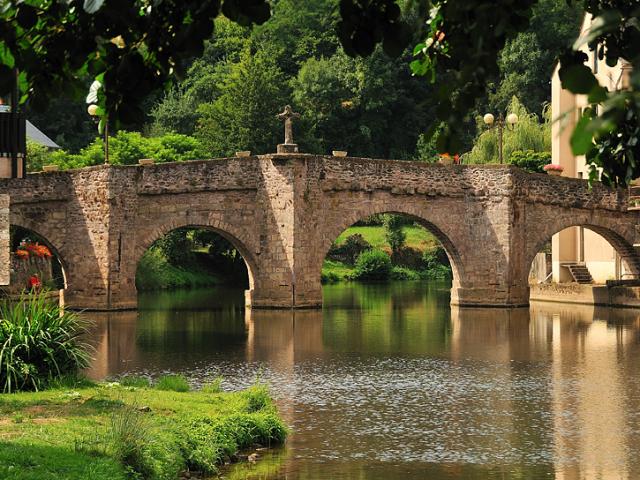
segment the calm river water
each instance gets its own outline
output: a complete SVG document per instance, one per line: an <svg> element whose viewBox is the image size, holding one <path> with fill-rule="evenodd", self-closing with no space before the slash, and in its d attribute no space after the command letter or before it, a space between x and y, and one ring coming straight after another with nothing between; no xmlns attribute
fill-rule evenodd
<svg viewBox="0 0 640 480"><path fill-rule="evenodd" d="M321 311L244 311L242 291L214 289L146 295L141 298L139 312L93 314L97 355L90 374L97 379L131 373L155 376L169 371L185 374L195 386L222 374L224 388L232 391L252 384L257 376L269 383L292 433L285 448L276 451L254 466L243 465L224 473L228 479L512 479L639 479L640 471L640 310L603 309L563 304L536 304L527 309L507 310L450 308L447 284L408 282L385 285L338 284L324 288L325 308Z"/></svg>

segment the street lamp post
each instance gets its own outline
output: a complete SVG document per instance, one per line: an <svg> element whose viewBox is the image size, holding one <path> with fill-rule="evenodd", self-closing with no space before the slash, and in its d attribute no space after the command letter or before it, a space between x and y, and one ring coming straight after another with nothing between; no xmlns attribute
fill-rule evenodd
<svg viewBox="0 0 640 480"><path fill-rule="evenodd" d="M502 164L503 162L503 140L504 130L505 126L513 128L518 121L518 116L514 113L509 114L506 119L506 121L502 113L499 114L497 121L492 113L486 113L483 118L484 123L490 128L488 129L497 128L498 130L499 163Z"/></svg>
<svg viewBox="0 0 640 480"><path fill-rule="evenodd" d="M109 164L109 139L108 118L104 124L104 138L105 164ZM97 121L98 106L94 104L90 104L87 109L87 113L91 116Z"/></svg>

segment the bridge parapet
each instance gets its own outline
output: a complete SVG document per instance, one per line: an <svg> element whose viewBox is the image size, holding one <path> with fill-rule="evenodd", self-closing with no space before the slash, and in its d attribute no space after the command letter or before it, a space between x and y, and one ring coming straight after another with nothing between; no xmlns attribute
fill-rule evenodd
<svg viewBox="0 0 640 480"><path fill-rule="evenodd" d="M88 308L127 308L136 306L135 275L138 260L152 242L173 229L185 226L199 226L213 229L233 242L248 263L252 288L249 297L253 305L264 307L309 307L321 304L320 270L328 248L346 227L372 214L388 212L406 213L431 230L447 250L454 272L452 301L460 305L508 306L528 304L527 276L532 257L546 240L558 230L573 225L587 225L605 236L626 259L635 255L631 247L636 241L637 212L627 212L626 192L595 185L591 190L585 181L527 173L508 165L439 165L414 162L332 157L300 154L271 155L138 166L99 166L70 171L33 174L24 179L0 179L0 192L11 194L11 222L45 235L62 258L68 277L70 305Z"/></svg>
<svg viewBox="0 0 640 480"><path fill-rule="evenodd" d="M125 167L140 172L137 183L137 193L145 195L179 193L192 193L210 191L257 189L261 179L261 174L258 157L243 157L241 158L225 158L221 159L158 164L142 167Z"/></svg>
<svg viewBox="0 0 640 480"><path fill-rule="evenodd" d="M544 205L557 205L563 207L574 207L579 208L612 210L625 213L628 209L628 191L622 188L616 189L607 187L599 183L595 183L590 187L587 180L542 174L534 174L512 167L511 171L514 181L514 195L529 202Z"/></svg>

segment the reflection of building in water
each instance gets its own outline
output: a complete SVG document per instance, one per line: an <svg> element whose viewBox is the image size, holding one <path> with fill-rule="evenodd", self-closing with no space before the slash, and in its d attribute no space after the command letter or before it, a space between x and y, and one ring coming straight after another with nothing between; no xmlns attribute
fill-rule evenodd
<svg viewBox="0 0 640 480"><path fill-rule="evenodd" d="M623 479L640 478L636 460L627 457L629 451L633 451L637 442L637 429L635 436L629 427L639 398L634 382L629 381L637 374L637 364L630 370L623 360L629 356L629 350L638 350L639 311L608 309L571 305L545 306L535 305L531 307L532 321L543 327L538 330L545 333L550 347L551 372L549 380L553 422L553 442L556 458L570 459L564 465L556 464L556 478L566 480L610 478ZM626 398L633 398L635 403L631 408L624 404Z"/></svg>
<svg viewBox="0 0 640 480"><path fill-rule="evenodd" d="M502 445L489 435L473 439L466 448L486 447L504 452L510 449L548 453L554 469L547 473L564 480L640 478L639 463L633 454L640 429L640 418L636 419L640 392L640 383L634 380L640 372L640 365L630 364L630 358L637 361L640 335L640 311L545 303L532 305L530 310L505 310L452 308L451 358L467 368L485 372L480 366L485 365L486 383L493 386L485 392L490 398L465 398L477 406L460 405L460 409L481 411L489 403L495 418L489 423L500 428ZM482 413L474 413L465 424L472 427L483 424ZM548 390L531 392L525 384L531 381L548 386ZM465 376L465 368L456 370Z"/></svg>
<svg viewBox="0 0 640 480"><path fill-rule="evenodd" d="M87 372L87 376L92 379L101 380L119 373L126 371L128 363L135 361L137 355L136 348L136 327L138 314L135 310L125 312L94 312L83 314L90 322L88 338L90 343L95 349L93 362Z"/></svg>

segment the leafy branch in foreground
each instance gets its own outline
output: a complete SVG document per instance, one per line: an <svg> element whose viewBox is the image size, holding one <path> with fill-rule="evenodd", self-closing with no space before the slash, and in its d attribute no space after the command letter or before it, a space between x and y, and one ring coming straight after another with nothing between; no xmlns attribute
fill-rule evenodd
<svg viewBox="0 0 640 480"><path fill-rule="evenodd" d="M582 0L583 10L593 16L593 22L587 35L581 38L560 56L560 77L563 87L573 93L586 95L591 108L585 110L572 135L572 148L575 155L585 155L591 166L590 181L600 180L612 186L625 186L640 175L640 130L638 126L638 110L640 103L640 0ZM498 72L497 59L507 40L528 26L535 0L520 1L515 8L509 0L467 2L460 0L443 0L434 3L427 21L429 29L425 42L416 45L411 68L415 75L429 76L434 82L438 71L446 79L438 89L439 106L436 116L448 125L438 138L437 145L440 152L459 151L460 128L467 113L484 93L484 88L489 79ZM622 61L635 71L625 89L610 92L600 84L591 70L585 63L589 57L581 49L586 45L601 60L605 60L607 65L614 66Z"/></svg>
<svg viewBox="0 0 640 480"><path fill-rule="evenodd" d="M86 87L84 80L88 76L99 82L100 87L95 98L99 115L106 119L107 114L115 127L139 123L145 117L139 103L149 93L165 84L172 75L183 73L190 58L202 54L205 40L211 37L214 27L213 19L222 13L228 18L240 24L262 23L270 17L270 6L266 0L162 0L111 1L99 0L0 0L0 94L7 94L13 86L15 69L19 70L18 85L24 102L29 96L31 107L44 109L50 97L72 90L78 97Z"/></svg>

